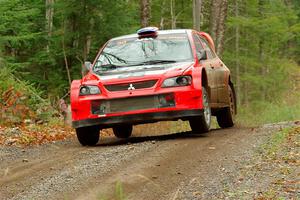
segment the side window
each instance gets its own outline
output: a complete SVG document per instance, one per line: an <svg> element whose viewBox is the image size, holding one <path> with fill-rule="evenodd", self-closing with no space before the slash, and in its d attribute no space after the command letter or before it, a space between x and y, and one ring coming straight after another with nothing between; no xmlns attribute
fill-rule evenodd
<svg viewBox="0 0 300 200"><path fill-rule="evenodd" d="M200 37L198 35L194 34L193 33L193 38L196 50L196 51L200 53L202 51L200 50L205 50L205 49L202 44L200 40Z"/></svg>
<svg viewBox="0 0 300 200"><path fill-rule="evenodd" d="M207 52L208 58L215 58L216 56L216 55L209 45L206 40L200 37L200 39L203 45L206 52Z"/></svg>

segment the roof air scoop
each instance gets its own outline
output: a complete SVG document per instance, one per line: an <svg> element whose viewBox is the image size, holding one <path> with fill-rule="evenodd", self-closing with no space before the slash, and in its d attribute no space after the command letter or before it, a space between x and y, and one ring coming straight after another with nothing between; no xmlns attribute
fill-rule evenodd
<svg viewBox="0 0 300 200"><path fill-rule="evenodd" d="M139 36L139 38L153 38L157 37L158 31L159 29L156 27L144 27L146 28L139 29L137 32L137 33Z"/></svg>

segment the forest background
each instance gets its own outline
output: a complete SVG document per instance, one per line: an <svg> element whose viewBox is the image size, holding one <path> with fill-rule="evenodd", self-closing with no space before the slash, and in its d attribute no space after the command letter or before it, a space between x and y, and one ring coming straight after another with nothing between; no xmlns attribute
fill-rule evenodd
<svg viewBox="0 0 300 200"><path fill-rule="evenodd" d="M44 0L0 0L0 124L15 123L22 123L28 119L36 121L48 121L59 115L60 99L69 100L69 88L72 80L81 78L82 64L87 60L92 61L100 47L109 39L116 36L133 33L143 26L156 26L161 29L192 28L210 33L215 40L218 54L230 69L238 96L238 122L245 125L255 125L263 123L300 119L300 0L294 0L123 0Z"/></svg>

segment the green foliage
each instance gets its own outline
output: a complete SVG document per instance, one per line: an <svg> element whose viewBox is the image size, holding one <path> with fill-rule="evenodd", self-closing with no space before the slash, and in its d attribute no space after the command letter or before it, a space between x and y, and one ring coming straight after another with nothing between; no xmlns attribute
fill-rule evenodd
<svg viewBox="0 0 300 200"><path fill-rule="evenodd" d="M294 120L299 119L300 113L300 104L299 102L291 103L293 104L281 100L276 103L268 102L261 102L263 101L254 102L249 106L248 107L244 106L240 106L238 115L237 119L239 124L241 124L249 126L256 126L267 123L273 123L281 121L290 121ZM298 96L298 100L300 98L299 94Z"/></svg>
<svg viewBox="0 0 300 200"><path fill-rule="evenodd" d="M51 116L55 115L55 110L51 107L50 102L41 98L41 93L28 82L22 81L17 78L13 75L12 71L10 70L2 64L0 72L0 80L2 80L0 86L0 94L1 92L0 101L1 114L0 117L0 123L22 123L26 119L35 120L39 120L48 121Z"/></svg>
<svg viewBox="0 0 300 200"><path fill-rule="evenodd" d="M263 153L265 157L271 157L275 155L275 153L277 153L280 146L287 138L288 140L289 133L290 135L293 131L293 128L288 128L274 134L270 139L269 139L267 143L266 143L261 146L261 150Z"/></svg>
<svg viewBox="0 0 300 200"><path fill-rule="evenodd" d="M55 101L69 92L68 72L71 80L81 78L81 66L85 60L93 60L101 46L109 39L113 37L134 32L140 27L140 0L117 0L113 2L109 0L70 0L66 1L57 0L47 8L44 1L32 0L0 0L0 59L6 62L6 69L14 76L13 81L22 80L30 88L39 88L38 96ZM300 116L292 115L282 109L279 102L284 101L279 97L288 90L298 93L291 89L291 77L299 67L300 59L300 3L296 0L287 1L281 0L266 1L258 0L233 0L229 2L223 59L232 72L233 80L236 84L241 110L245 117L249 115L257 115L256 110L267 107L271 110L278 107L282 112L283 118L275 114L273 119L260 119L268 121L296 118ZM171 0L151 0L151 20L150 24L159 27L162 23L164 29L172 28ZM192 28L192 0L175 0L173 10L177 28ZM208 31L211 6L211 1L203 1L201 27L203 31ZM45 16L46 10L53 8L52 30L45 28L48 23ZM0 79L0 85L7 85L5 79ZM289 108L298 105L286 103ZM32 100L31 105L35 105L36 100ZM240 81L237 86L238 76Z"/></svg>
<svg viewBox="0 0 300 200"><path fill-rule="evenodd" d="M225 42L225 49L224 58L225 62L230 68L233 74L234 81L240 80L239 85L235 85L237 90L240 104L240 114L239 118L241 123L256 124L286 120L292 120L300 117L300 113L293 109L299 108L299 104L287 101L286 97L297 96L300 92L292 87L293 78L291 75L299 76L299 64L297 64L298 58L296 51L299 51L295 45L299 39L299 32L296 31L300 23L299 15L297 15L298 10L292 5L287 5L285 1L280 0L268 1L251 0L243 1L237 0L238 6L235 3L230 11L227 23L227 35L233 37Z"/></svg>
<svg viewBox="0 0 300 200"><path fill-rule="evenodd" d="M30 0L4 0L0 2L0 56L4 57L9 67L14 69L14 73L18 78L28 80L36 86L44 91L44 97L48 97L52 99L56 99L66 94L69 89L69 85L66 67L66 60L70 71L71 79L76 79L80 78L81 67L84 60L93 60L99 48L111 37L123 34L130 33L139 27L138 16L136 11L138 7L138 3L133 2L129 4L127 1L120 0L116 1L112 4L110 0L105 0L100 2L95 0L83 0L57 1L52 5L54 13L53 24L53 28L50 33L45 29L47 21L44 14L46 9L44 1ZM64 50L66 54L66 58L64 56Z"/></svg>
<svg viewBox="0 0 300 200"><path fill-rule="evenodd" d="M119 200L127 200L127 199L124 193L122 182L118 181L117 181L115 185L115 189L114 198L112 199ZM100 200L104 200L108 199L106 198L101 194L97 195L99 196L98 199Z"/></svg>
<svg viewBox="0 0 300 200"><path fill-rule="evenodd" d="M122 183L118 181L116 184L116 188L115 192L116 198L118 200L125 200L127 199L124 194Z"/></svg>

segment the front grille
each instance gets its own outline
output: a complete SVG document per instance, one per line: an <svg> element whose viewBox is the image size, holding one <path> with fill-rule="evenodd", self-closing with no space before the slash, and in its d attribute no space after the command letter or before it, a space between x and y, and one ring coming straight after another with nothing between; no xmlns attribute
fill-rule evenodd
<svg viewBox="0 0 300 200"><path fill-rule="evenodd" d="M128 90L131 86L135 88L133 89L139 89L150 88L154 86L156 84L157 80L148 80L150 81L135 82L122 84L118 84L104 85L107 90L110 91L121 91Z"/></svg>
<svg viewBox="0 0 300 200"><path fill-rule="evenodd" d="M144 96L138 97L124 98L118 99L104 100L100 100L92 101L91 110L93 115L94 114L101 115L105 114L121 112L124 112L136 110L141 110L157 108L170 107L174 107L175 105L174 96L171 92L170 94L166 94L151 96ZM171 97L173 99L167 99Z"/></svg>

